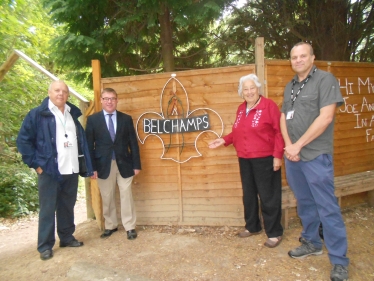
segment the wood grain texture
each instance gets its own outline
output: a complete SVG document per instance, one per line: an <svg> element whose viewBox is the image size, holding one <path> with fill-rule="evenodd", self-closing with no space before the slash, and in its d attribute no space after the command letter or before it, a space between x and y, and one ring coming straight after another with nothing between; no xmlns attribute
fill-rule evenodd
<svg viewBox="0 0 374 281"><path fill-rule="evenodd" d="M162 115L167 119L186 117L193 110L201 108L200 113L208 113L211 121L211 129L216 132L222 131L219 117L202 108L209 108L218 113L223 123L223 135L230 133L235 120L237 107L244 101L237 93L239 77L255 72L255 65L244 65L240 66L175 72L180 83L172 84L170 73L124 77L101 78L101 88L112 87L119 93L118 110L131 115L143 144L139 141L142 163L142 172L134 178L133 193L137 211L138 224L225 225L244 226L241 183L236 152L233 146L209 149L207 144L218 136L211 132L201 134L196 140L197 132L172 135L147 136L144 132L144 118L157 119ZM374 170L374 129L374 64L316 61L317 68L333 73L339 81L345 103L336 110L334 144L334 159L337 193L339 197L362 192L368 192L373 184L372 179L364 179L365 171ZM265 60L265 84L262 88L262 93L272 99L281 109L285 85L294 77L289 61L275 60ZM283 162L282 176L283 192L283 205L288 217L293 214L296 202L286 180ZM183 106L178 111L178 116L172 115L170 104L174 89ZM172 160L160 159L170 157L182 161L190 157L194 157L182 164ZM91 106L87 111L91 115L95 107ZM195 151L195 145L201 156Z"/></svg>

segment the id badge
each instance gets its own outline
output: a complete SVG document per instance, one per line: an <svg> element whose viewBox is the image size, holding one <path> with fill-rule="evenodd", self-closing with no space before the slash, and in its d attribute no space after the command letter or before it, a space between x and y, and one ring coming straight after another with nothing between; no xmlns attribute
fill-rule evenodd
<svg viewBox="0 0 374 281"><path fill-rule="evenodd" d="M73 145L71 142L67 141L65 142L64 143L64 148L72 147Z"/></svg>
<svg viewBox="0 0 374 281"><path fill-rule="evenodd" d="M286 116L286 120L294 119L293 118L294 114L294 110L290 110L292 111L288 111Z"/></svg>

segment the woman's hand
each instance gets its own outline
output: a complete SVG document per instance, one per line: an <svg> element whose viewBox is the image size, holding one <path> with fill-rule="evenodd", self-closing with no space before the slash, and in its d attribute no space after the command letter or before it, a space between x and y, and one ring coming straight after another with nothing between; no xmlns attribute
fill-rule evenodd
<svg viewBox="0 0 374 281"><path fill-rule="evenodd" d="M219 138L217 139L212 142L208 144L209 148L216 148L224 144L225 144L225 140L223 138Z"/></svg>
<svg viewBox="0 0 374 281"><path fill-rule="evenodd" d="M276 158L274 158L273 161L273 167L274 171L277 171L281 168L282 164L282 159Z"/></svg>

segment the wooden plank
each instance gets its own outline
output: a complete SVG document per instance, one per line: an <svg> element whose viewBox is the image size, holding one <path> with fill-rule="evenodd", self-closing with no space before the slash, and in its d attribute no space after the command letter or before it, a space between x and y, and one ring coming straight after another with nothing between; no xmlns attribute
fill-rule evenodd
<svg viewBox="0 0 374 281"><path fill-rule="evenodd" d="M151 218L159 219L172 218L178 221L179 219L178 211L173 211L175 212L169 211L137 211L137 215L142 218L144 219Z"/></svg>
<svg viewBox="0 0 374 281"><path fill-rule="evenodd" d="M219 205L238 205L242 204L242 197L234 196L236 197L219 197L199 198L195 198L197 197L189 198L184 198L183 202L184 202L185 205L202 205L206 204Z"/></svg>
<svg viewBox="0 0 374 281"><path fill-rule="evenodd" d="M368 202L373 208L374 206L374 191L370 191L369 193L368 191Z"/></svg>
<svg viewBox="0 0 374 281"><path fill-rule="evenodd" d="M100 230L103 230L104 228L104 221L102 209L102 202L99 188L97 182L97 180L92 180L91 178L90 183L92 206L93 210L94 210L96 221Z"/></svg>
<svg viewBox="0 0 374 281"><path fill-rule="evenodd" d="M243 218L235 217L218 218L206 217L185 217L184 219L184 223L188 225L199 225L220 226L225 225L232 226L242 226L244 225Z"/></svg>
<svg viewBox="0 0 374 281"><path fill-rule="evenodd" d="M166 191L148 192L144 192L140 190L133 189L133 196L135 201L144 200L164 199L175 199L179 198L178 193L178 191Z"/></svg>
<svg viewBox="0 0 374 281"><path fill-rule="evenodd" d="M14 50L14 54L15 53L29 64L35 69L37 70L48 77L53 81L61 80L59 78L55 76L35 61L22 52L18 50ZM87 103L88 103L88 100L77 92L72 88L68 85L67 85L69 89L69 93L71 94L80 101Z"/></svg>
<svg viewBox="0 0 374 281"><path fill-rule="evenodd" d="M141 213L152 212L156 214L159 213L163 213L161 214L168 212L174 213L178 213L179 211L179 205L177 200L176 203L177 204L168 204L156 205L158 204L152 205L142 205L136 204L136 211L137 213Z"/></svg>
<svg viewBox="0 0 374 281"><path fill-rule="evenodd" d="M184 198L202 198L221 197L231 197L235 196L242 197L242 189L236 188L238 189L231 189L221 190L223 189L215 190L199 190L187 191L183 191L183 194Z"/></svg>
<svg viewBox="0 0 374 281"><path fill-rule="evenodd" d="M182 175L184 184L186 184L191 183L196 185L198 183L206 183L210 184L224 182L235 182L240 181L240 175L238 172L235 174L224 174L220 173L215 175L200 175L198 181L195 176L186 175L188 176L183 176Z"/></svg>
<svg viewBox="0 0 374 281"><path fill-rule="evenodd" d="M179 202L178 198L174 198L170 199L171 198L168 198L164 199L156 199L154 200L150 199L140 200L136 200L135 203L137 208L145 208L149 206L160 206L158 207L165 205L178 205L179 203Z"/></svg>
<svg viewBox="0 0 374 281"><path fill-rule="evenodd" d="M183 189L184 191L197 190L223 190L228 188L229 187L233 189L240 189L240 191L242 187L239 178L235 178L237 179L234 181L228 181L230 180L224 181L219 181L215 182L203 181L190 182L190 183L183 182Z"/></svg>
<svg viewBox="0 0 374 281"><path fill-rule="evenodd" d="M93 60L91 61L92 69L93 84L94 98L94 102L95 112L99 112L101 109L101 105L100 101L101 91L102 90L101 85L101 70L100 61L98 60Z"/></svg>
<svg viewBox="0 0 374 281"><path fill-rule="evenodd" d="M337 177L336 176L334 182L335 188L335 195L338 197L374 190L374 171L369 171L367 172L354 174ZM287 186L282 188L282 208L288 208L296 206L296 200L291 189Z"/></svg>
<svg viewBox="0 0 374 281"><path fill-rule="evenodd" d="M373 166L372 160L368 159L368 160L364 162L360 162L354 163L356 164L352 166L342 165L336 164L334 168L335 170L335 175L337 176L341 176L346 174L350 174L362 172L364 170L368 167Z"/></svg>
<svg viewBox="0 0 374 281"><path fill-rule="evenodd" d="M158 213L150 212L139 212L138 215L137 220L137 224L140 225L144 224L145 225L149 225L154 224L159 225L166 224L170 224L170 222L178 222L179 218L177 212L175 215L167 212L156 212Z"/></svg>
<svg viewBox="0 0 374 281"><path fill-rule="evenodd" d="M263 85L266 83L265 78L265 64L264 45L264 38L262 37L257 37L255 40L255 72L261 84ZM267 93L265 90L264 96L267 97Z"/></svg>
<svg viewBox="0 0 374 281"><path fill-rule="evenodd" d="M220 205L212 204L206 205L208 204L202 204L198 205L196 204L188 205L190 204L185 204L183 205L184 211L184 215L187 215L189 211L190 212L195 212L199 211L206 212L214 212L218 213L214 216L221 216L221 212L236 213L238 213L238 216L242 216L243 218L244 209L243 204L232 205L228 204L224 204Z"/></svg>
<svg viewBox="0 0 374 281"><path fill-rule="evenodd" d="M0 67L0 83L4 78L4 77L6 74L13 66L18 59L19 57L17 53L13 51L9 57L7 59Z"/></svg>
<svg viewBox="0 0 374 281"><path fill-rule="evenodd" d="M196 218L201 217L208 218L206 217L213 218L221 218L219 219L226 218L239 218L243 219L243 212L241 211L232 212L228 211L225 210L220 212L215 210L210 210L212 211L206 210L203 211L197 210L194 211L186 210L183 212L183 216L186 221L188 217Z"/></svg>
<svg viewBox="0 0 374 281"><path fill-rule="evenodd" d="M205 75L212 75L216 74L220 75L223 73L247 72L251 71L255 71L255 64L243 64L245 65L235 66L223 67L204 69L198 69L183 71L176 71L177 77L191 77ZM104 78L102 80L103 83L121 83L125 81L137 81L141 80L143 81L150 80L154 81L156 79L165 79L170 78L170 73L162 73L158 74L153 74L134 76Z"/></svg>

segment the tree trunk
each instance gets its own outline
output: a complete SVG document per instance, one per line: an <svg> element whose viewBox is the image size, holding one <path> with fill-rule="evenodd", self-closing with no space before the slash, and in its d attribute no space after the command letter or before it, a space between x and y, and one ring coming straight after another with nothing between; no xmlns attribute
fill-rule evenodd
<svg viewBox="0 0 374 281"><path fill-rule="evenodd" d="M175 70L173 50L172 31L170 17L170 12L168 8L164 3L161 7L162 11L162 12L158 17L160 25L161 33L160 31L161 42L161 46L163 63L163 67L165 72L171 72Z"/></svg>
<svg viewBox="0 0 374 281"><path fill-rule="evenodd" d="M308 1L310 5L308 10L310 14L312 28L313 32L312 37L316 40L312 42L315 47L316 57L319 60L342 61L349 61L350 55L350 50L348 49L349 37L347 25L348 4L346 0L320 1L312 0L314 1Z"/></svg>

